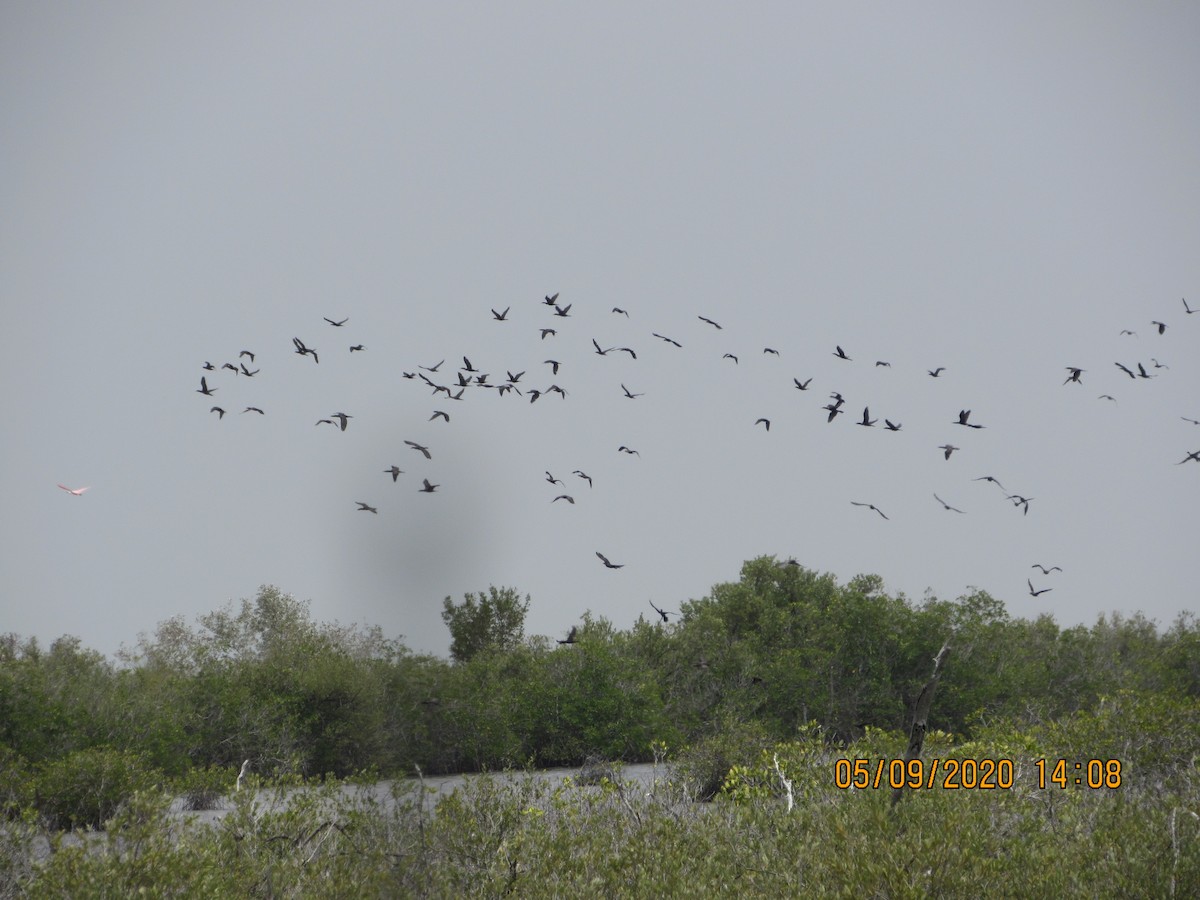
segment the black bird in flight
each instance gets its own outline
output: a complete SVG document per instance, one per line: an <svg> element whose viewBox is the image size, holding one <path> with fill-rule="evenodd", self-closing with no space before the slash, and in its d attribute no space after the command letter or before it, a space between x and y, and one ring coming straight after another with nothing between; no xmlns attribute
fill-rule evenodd
<svg viewBox="0 0 1200 900"><path fill-rule="evenodd" d="M556 305L557 298L559 297L559 292L557 292L552 295L546 295L544 298L544 305L552 306Z"/></svg>
<svg viewBox="0 0 1200 900"><path fill-rule="evenodd" d="M440 485L438 484L431 484L426 477L423 481L423 487L419 488L419 492L423 492L430 493L435 492Z"/></svg>
<svg viewBox="0 0 1200 900"><path fill-rule="evenodd" d="M1029 498L1014 494L1012 495L1007 495L1007 499L1011 500L1015 506L1023 506L1023 515L1027 515L1029 510L1029 504L1034 498Z"/></svg>
<svg viewBox="0 0 1200 900"><path fill-rule="evenodd" d="M541 338L543 341L547 335L556 337L557 333L556 329L550 328L540 328Z"/></svg>
<svg viewBox="0 0 1200 900"><path fill-rule="evenodd" d="M1081 375L1085 371L1077 367L1066 367L1066 371L1070 372L1069 378L1064 381L1064 385L1071 382L1082 383L1080 379Z"/></svg>
<svg viewBox="0 0 1200 900"><path fill-rule="evenodd" d="M555 315L561 317L568 317L569 311L573 304L568 304L564 307L560 307L555 304Z"/></svg>
<svg viewBox="0 0 1200 900"><path fill-rule="evenodd" d="M1143 365L1139 362L1137 365L1139 377L1144 378L1149 378L1154 377L1147 373Z"/></svg>
<svg viewBox="0 0 1200 900"><path fill-rule="evenodd" d="M570 504L574 505L575 501L573 497L565 494L561 494L553 498L552 502L563 499L567 500Z"/></svg>
<svg viewBox="0 0 1200 900"><path fill-rule="evenodd" d="M546 478L547 482L554 484L563 485L563 482L560 480L555 478L552 474L547 471L545 471Z"/></svg>
<svg viewBox="0 0 1200 900"><path fill-rule="evenodd" d="M854 501L851 501L852 505L868 508L877 512L880 516L886 520L888 520L888 518L879 508L872 504Z"/></svg>
<svg viewBox="0 0 1200 900"><path fill-rule="evenodd" d="M350 346L349 350L351 353L365 351L365 345L357 344Z"/></svg>
<svg viewBox="0 0 1200 900"><path fill-rule="evenodd" d="M560 363L559 361L550 359L543 362L552 366L552 374L556 375L558 374Z"/></svg>
<svg viewBox="0 0 1200 900"><path fill-rule="evenodd" d="M399 474L403 474L403 471L398 466L394 465L388 469L382 470L387 474L391 474L394 483L398 481Z"/></svg>
<svg viewBox="0 0 1200 900"><path fill-rule="evenodd" d="M1186 298L1181 298L1187 314L1191 314L1193 313L1200 312L1200 309L1191 309L1187 303Z"/></svg>
<svg viewBox="0 0 1200 900"><path fill-rule="evenodd" d="M1190 423L1200 425L1200 420L1193 419L1186 417L1181 417L1181 419Z"/></svg>
<svg viewBox="0 0 1200 900"><path fill-rule="evenodd" d="M216 367L209 361L205 361L205 362L202 368L207 371L215 371Z"/></svg>
<svg viewBox="0 0 1200 900"><path fill-rule="evenodd" d="M257 413L261 415L265 415L264 411L261 408L253 406L248 406L241 412L245 413L249 412L253 412Z"/></svg>
<svg viewBox="0 0 1200 900"><path fill-rule="evenodd" d="M573 626L570 630L565 639L560 639L556 642L561 645L568 644L573 644L577 643L577 627Z"/></svg>
<svg viewBox="0 0 1200 900"><path fill-rule="evenodd" d="M754 425L760 424L764 424L766 431L769 432L771 423L770 420L764 417L765 418L760 418L755 421Z"/></svg>
<svg viewBox="0 0 1200 900"><path fill-rule="evenodd" d="M864 407L863 417L861 421L855 424L858 424L864 426L871 427L875 425L878 419L869 419L869 407Z"/></svg>
<svg viewBox="0 0 1200 900"><path fill-rule="evenodd" d="M609 559L597 550L596 555L603 563L607 568L614 569L622 568L625 564L615 564L608 560Z"/></svg>
<svg viewBox="0 0 1200 900"><path fill-rule="evenodd" d="M1151 358L1152 363L1155 369L1160 368L1169 369L1170 367L1160 363L1155 358Z"/></svg>
<svg viewBox="0 0 1200 900"><path fill-rule="evenodd" d="M664 623L668 623L668 616L672 614L677 615L679 613L671 611L666 611L657 607L652 600L649 602L651 606L660 617Z"/></svg>
<svg viewBox="0 0 1200 900"><path fill-rule="evenodd" d="M821 408L829 411L829 414L827 418L827 423L831 423L837 415L842 413L840 402L836 404L829 404Z"/></svg>
<svg viewBox="0 0 1200 900"><path fill-rule="evenodd" d="M1136 376L1134 372L1119 362L1116 362L1115 365L1124 372L1132 379L1136 379Z"/></svg>
<svg viewBox="0 0 1200 900"><path fill-rule="evenodd" d="M432 459L431 454L428 448L418 444L409 440L405 440L404 443L413 449L420 451L428 459Z"/></svg>
<svg viewBox="0 0 1200 900"><path fill-rule="evenodd" d="M612 313L617 314L622 314L628 317L629 315L627 311L621 308L617 307L612 307Z"/></svg>
<svg viewBox="0 0 1200 900"><path fill-rule="evenodd" d="M315 424L315 426L319 426L321 424L326 424L335 425L332 419L323 418L318 420Z"/></svg>
<svg viewBox="0 0 1200 900"><path fill-rule="evenodd" d="M436 373L445 361L444 359L432 367L428 367L419 365L419 368L429 372Z"/></svg>
<svg viewBox="0 0 1200 900"><path fill-rule="evenodd" d="M639 451L622 445L618 448L619 452L623 452L627 454L636 455L640 455Z"/></svg>
<svg viewBox="0 0 1200 900"><path fill-rule="evenodd" d="M624 393L625 397L632 399L645 395L642 393L634 393L630 392L628 388L622 383L621 387Z"/></svg>
<svg viewBox="0 0 1200 900"><path fill-rule="evenodd" d="M843 360L852 361L851 358L846 355L844 351L840 346L836 346L836 349L833 355L834 355Z"/></svg>
<svg viewBox="0 0 1200 900"><path fill-rule="evenodd" d="M494 319L498 321L506 321L508 313L511 307L507 307L502 313L498 313L495 309L491 309Z"/></svg>
<svg viewBox="0 0 1200 900"><path fill-rule="evenodd" d="M710 319L703 316L698 316L699 319L713 326L719 330L721 330L722 326Z"/></svg>
<svg viewBox="0 0 1200 900"><path fill-rule="evenodd" d="M731 353L725 353L722 358L728 358L733 360L738 365L738 357Z"/></svg>
<svg viewBox="0 0 1200 900"><path fill-rule="evenodd" d="M652 333L652 337L653 336L671 344L672 344L678 348L682 347L681 343L669 337L656 333Z"/></svg>
<svg viewBox="0 0 1200 900"><path fill-rule="evenodd" d="M565 399L567 392L556 384L552 384L551 386L547 388L547 392L555 392L559 393L561 397Z"/></svg>
<svg viewBox="0 0 1200 900"><path fill-rule="evenodd" d="M950 505L943 500L935 492L933 495L938 502L948 511L953 511L959 513L964 513L964 511Z"/></svg>
<svg viewBox="0 0 1200 900"><path fill-rule="evenodd" d="M1052 590L1051 588L1035 590L1032 585L1031 580L1027 579L1027 584L1029 588L1029 592L1031 596L1036 597L1044 593L1048 592Z"/></svg>
<svg viewBox="0 0 1200 900"><path fill-rule="evenodd" d="M897 431L901 430L902 424L900 423L894 423L889 420L885 418L885 428L890 431Z"/></svg>
<svg viewBox="0 0 1200 900"><path fill-rule="evenodd" d="M448 423L450 420L448 413L440 410L434 410L433 413L428 421L431 421L436 418L440 417Z"/></svg>
<svg viewBox="0 0 1200 900"><path fill-rule="evenodd" d="M379 514L377 508L372 507L365 503L360 501L355 501L358 506L358 511L367 511L375 514Z"/></svg>
<svg viewBox="0 0 1200 900"><path fill-rule="evenodd" d="M778 356L779 352L772 348L768 347L764 347L763 353L769 353Z"/></svg>
<svg viewBox="0 0 1200 900"><path fill-rule="evenodd" d="M248 377L252 377L257 374L262 370L260 369L256 369L252 371L247 369L244 363L239 365L243 375Z"/></svg>
<svg viewBox="0 0 1200 900"><path fill-rule="evenodd" d="M798 378L792 377L796 388L802 391L807 390L809 385L813 379L811 377L804 382L800 382Z"/></svg>
<svg viewBox="0 0 1200 900"><path fill-rule="evenodd" d="M929 375L932 377L939 377L941 373L947 369L944 367L939 367L933 370L927 370Z"/></svg>
<svg viewBox="0 0 1200 900"><path fill-rule="evenodd" d="M217 389L211 389L207 386L206 377L202 376L201 381L201 387L196 391L210 397L215 391Z"/></svg>
<svg viewBox="0 0 1200 900"><path fill-rule="evenodd" d="M1037 568L1042 571L1043 575L1047 575L1051 572L1056 571L1062 572L1061 567L1055 566L1048 567L1048 568L1041 564L1033 564L1030 568Z"/></svg>
<svg viewBox="0 0 1200 900"><path fill-rule="evenodd" d="M976 429L981 429L986 426L970 423L968 420L972 410L960 410L957 421L953 423Z"/></svg>
<svg viewBox="0 0 1200 900"><path fill-rule="evenodd" d="M613 349L615 349L619 352L625 352L629 354L635 361L637 357L635 352L631 348L625 347L618 347Z"/></svg>
<svg viewBox="0 0 1200 900"><path fill-rule="evenodd" d="M1124 329L1118 334L1121 336L1137 336L1136 332L1128 329Z"/></svg>
<svg viewBox="0 0 1200 900"><path fill-rule="evenodd" d="M994 477L989 475L987 476L983 476L973 479L977 481L987 481L993 483L998 486L1002 490L1007 491L1000 482Z"/></svg>
<svg viewBox="0 0 1200 900"><path fill-rule="evenodd" d="M844 398L838 391L834 391L830 393L830 398L834 400L836 406L840 407L845 403Z"/></svg>
<svg viewBox="0 0 1200 900"><path fill-rule="evenodd" d="M340 426L340 430L344 432L347 427L347 419L354 417L341 412L330 414L330 417L338 420Z"/></svg>
<svg viewBox="0 0 1200 900"><path fill-rule="evenodd" d="M219 420L223 418L225 411L224 409L217 406L210 407L210 412L217 412L218 414Z"/></svg>
<svg viewBox="0 0 1200 900"><path fill-rule="evenodd" d="M595 348L595 352L599 355L605 355L610 352L615 348L601 349L601 348L597 341L593 337L592 342Z"/></svg>
<svg viewBox="0 0 1200 900"><path fill-rule="evenodd" d="M232 363L226 363L220 368L225 369L229 369L233 371L235 375L239 374L239 368Z"/></svg>
<svg viewBox="0 0 1200 900"><path fill-rule="evenodd" d="M509 383L514 384L518 383L521 377L525 374L524 370L515 374L508 370L506 370L507 379Z"/></svg>
<svg viewBox="0 0 1200 900"><path fill-rule="evenodd" d="M1116 402L1116 398L1111 395L1107 394L1098 395L1098 399L1106 399L1111 401Z"/></svg>
<svg viewBox="0 0 1200 900"><path fill-rule="evenodd" d="M944 452L944 459L949 460L952 453L961 448L948 444L939 445L938 449L942 449Z"/></svg>
<svg viewBox="0 0 1200 900"><path fill-rule="evenodd" d="M891 367L890 362L884 361L876 361L875 364L876 367Z"/></svg>
<svg viewBox="0 0 1200 900"><path fill-rule="evenodd" d="M575 474L589 483L589 487L592 487L592 478L585 473L580 470L573 470L572 474Z"/></svg>
<svg viewBox="0 0 1200 900"><path fill-rule="evenodd" d="M1157 321L1151 321L1153 325L1157 326L1158 333L1161 334L1165 333L1166 325L1165 323Z"/></svg>
<svg viewBox="0 0 1200 900"><path fill-rule="evenodd" d="M247 350L243 350L239 352L239 357L249 357L252 364L255 360L255 354L251 351Z"/></svg>
<svg viewBox="0 0 1200 900"><path fill-rule="evenodd" d="M479 370L474 367L473 366L468 358L464 354L463 359L464 364L462 368L464 372L471 373L477 373Z"/></svg>
<svg viewBox="0 0 1200 900"><path fill-rule="evenodd" d="M341 327L348 321L348 317L340 321L335 321L324 316L324 320L333 326L337 327Z"/></svg>
<svg viewBox="0 0 1200 900"><path fill-rule="evenodd" d="M1195 461L1200 462L1200 450L1187 453L1184 459L1180 461L1177 465L1183 464L1189 461Z"/></svg>

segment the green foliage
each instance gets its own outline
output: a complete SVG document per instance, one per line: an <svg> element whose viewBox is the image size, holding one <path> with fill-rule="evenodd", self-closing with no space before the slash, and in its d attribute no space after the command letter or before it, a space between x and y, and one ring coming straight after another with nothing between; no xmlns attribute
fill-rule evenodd
<svg viewBox="0 0 1200 900"><path fill-rule="evenodd" d="M90 749L73 752L60 759L42 764L35 774L32 786L33 804L49 829L80 828L100 828L135 792L152 790L161 779L160 773L145 770L143 761L136 753L107 749Z"/></svg>
<svg viewBox="0 0 1200 900"><path fill-rule="evenodd" d="M490 586L488 592L476 594L468 592L461 604L454 604L449 596L444 599L442 617L451 634L450 654L456 662L465 662L484 651L501 652L513 649L520 644L524 636L524 620L530 604L529 595L522 601L516 589Z"/></svg>

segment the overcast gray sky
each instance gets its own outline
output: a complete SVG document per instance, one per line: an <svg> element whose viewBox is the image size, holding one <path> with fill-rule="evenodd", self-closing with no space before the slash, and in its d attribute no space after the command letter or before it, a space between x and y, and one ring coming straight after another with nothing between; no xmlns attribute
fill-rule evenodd
<svg viewBox="0 0 1200 900"><path fill-rule="evenodd" d="M1176 465L1199 444L1200 342L1200 273L1200 8L1192 4L753 4L312 4L8 4L0 14L0 403L0 554L1 630L50 639L67 632L108 654L176 613L189 619L272 584L311 603L317 619L377 624L418 650L447 653L441 600L496 584L532 595L528 631L557 636L589 609L626 628L654 602L670 610L737 576L743 560L768 553L841 578L877 572L891 592L952 598L978 586L1024 617L1050 610L1064 626L1139 609L1163 624L1195 607L1200 462ZM521 371L521 396L471 386L457 402L402 374L445 360L433 381L454 386L465 355L496 384ZM254 377L200 368L238 360L252 350ZM1033 500L1023 515L984 475ZM345 432L314 422L342 410L353 416ZM830 391L845 396L845 414L826 424ZM320 362L293 353L293 336L318 351ZM1067 366L1083 367L1082 384L1063 384ZM984 430L953 425L961 408ZM556 291L567 318L541 302ZM528 399L556 382L568 393ZM1130 380L1115 362L1153 374ZM864 405L878 425L858 427Z"/></svg>

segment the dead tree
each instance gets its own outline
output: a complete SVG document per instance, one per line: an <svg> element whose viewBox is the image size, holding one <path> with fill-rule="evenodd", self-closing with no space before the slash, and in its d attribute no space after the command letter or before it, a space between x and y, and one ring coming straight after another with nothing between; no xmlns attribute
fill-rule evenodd
<svg viewBox="0 0 1200 900"><path fill-rule="evenodd" d="M922 689L916 701L909 741L905 756L905 771L907 771L907 764L920 757L927 728L928 715L944 661L950 650L950 643L948 638L934 659L933 673ZM903 790L903 782L894 788L891 800L891 807L894 808L901 798Z"/></svg>

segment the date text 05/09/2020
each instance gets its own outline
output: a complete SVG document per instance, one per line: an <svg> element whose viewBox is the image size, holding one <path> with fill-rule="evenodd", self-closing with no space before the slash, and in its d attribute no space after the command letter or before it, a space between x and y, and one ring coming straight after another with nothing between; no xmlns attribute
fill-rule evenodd
<svg viewBox="0 0 1200 900"><path fill-rule="evenodd" d="M835 786L840 789L892 788L929 789L935 788L979 790L1012 789L1015 778L1014 761L1006 758L905 760L901 759L842 759L836 760L834 767ZM1122 762L1116 759L1093 759L1080 761L1038 759L1033 762L1039 788L1076 786L1094 789L1116 789L1122 786Z"/></svg>

